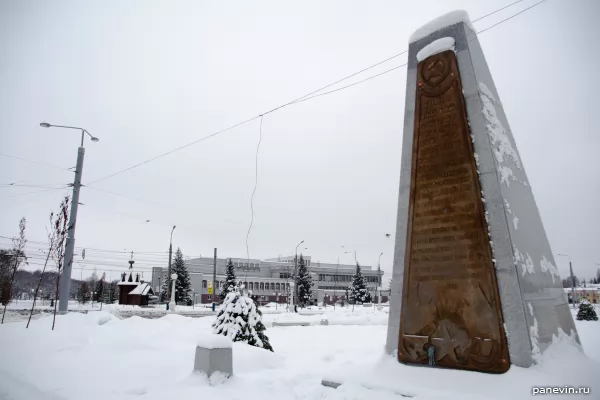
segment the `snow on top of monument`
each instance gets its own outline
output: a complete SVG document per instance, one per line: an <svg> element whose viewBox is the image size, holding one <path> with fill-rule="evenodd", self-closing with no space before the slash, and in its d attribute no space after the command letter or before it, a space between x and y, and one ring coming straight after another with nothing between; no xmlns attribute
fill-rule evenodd
<svg viewBox="0 0 600 400"><path fill-rule="evenodd" d="M411 35L409 42L412 43L424 38L437 31L448 26L454 25L460 22L465 23L474 33L475 30L466 11L462 10L455 10L439 17L433 20L419 28Z"/></svg>
<svg viewBox="0 0 600 400"><path fill-rule="evenodd" d="M418 61L420 62L433 55L449 50L455 51L455 39L451 37L445 37L436 40L432 42L419 51L416 56Z"/></svg>
<svg viewBox="0 0 600 400"><path fill-rule="evenodd" d="M231 348L233 343L230 338L220 334L216 334L204 334L197 339L196 346L204 348L209 349Z"/></svg>

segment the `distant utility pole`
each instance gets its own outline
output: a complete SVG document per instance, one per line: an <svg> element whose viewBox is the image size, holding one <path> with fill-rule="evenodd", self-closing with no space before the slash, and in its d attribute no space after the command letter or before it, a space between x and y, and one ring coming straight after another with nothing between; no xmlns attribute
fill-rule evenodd
<svg viewBox="0 0 600 400"><path fill-rule="evenodd" d="M217 257L217 248L214 248L214 256L213 273L212 298L213 302L212 303L212 311L214 312L216 308L216 277Z"/></svg>
<svg viewBox="0 0 600 400"><path fill-rule="evenodd" d="M296 296L296 302L297 304L298 286L296 281L297 279L297 262L298 258L297 255L297 251L299 246L304 243L304 240L302 240L296 247L295 251L294 266L294 279L295 287L294 294L292 295Z"/></svg>
<svg viewBox="0 0 600 400"><path fill-rule="evenodd" d="M171 290L171 284L172 264L172 241L173 231L175 230L176 226L174 225L171 232L170 239L169 253L168 268L167 281L168 279L167 292L167 298L170 298Z"/></svg>
<svg viewBox="0 0 600 400"><path fill-rule="evenodd" d="M78 127L66 126L52 125L43 121L40 126L46 128L55 127L60 128L81 130L81 144L78 151L73 188L73 192L71 200L71 205L63 263L63 270L60 279L59 304L58 309L59 314L63 314L67 313L72 269L73 258L75 243L75 231L81 184L82 171L85 151L84 144L85 133L87 133L93 142L99 142L98 138L91 135L87 130Z"/></svg>
<svg viewBox="0 0 600 400"><path fill-rule="evenodd" d="M571 294L572 304L574 309L576 308L575 299L575 293L574 289L575 285L573 270L572 265L571 258L569 254L558 254L556 255L568 257L569 259L570 274L571 280Z"/></svg>

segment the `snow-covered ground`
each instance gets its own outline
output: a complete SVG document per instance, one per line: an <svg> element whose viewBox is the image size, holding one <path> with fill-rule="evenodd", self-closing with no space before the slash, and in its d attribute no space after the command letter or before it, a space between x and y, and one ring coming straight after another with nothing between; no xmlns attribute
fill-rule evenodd
<svg viewBox="0 0 600 400"><path fill-rule="evenodd" d="M400 394L422 399L530 399L533 386L592 386L590 398L598 398L600 362L600 322L576 322L586 355L564 342L557 344L544 354L541 365L526 369L512 367L507 374L500 375L404 366L383 352L386 335L387 313L369 308L338 308L334 311L329 308L320 315L265 314L264 321L268 327L274 320L319 321L325 317L330 325L270 327L266 331L275 353L238 343L234 343L234 377L220 384L212 385L201 375L192 373L195 345L199 337L210 334L213 317L194 318L172 315L157 319L132 318L120 319L109 312L73 313L57 317L57 330L51 331L52 316L43 316L33 321L29 329L25 329L25 321L18 321L0 326L0 399L166 399L217 398L221 400L246 399L398 399ZM329 378L345 383L337 389L322 387L322 378ZM559 398L582 398L575 395L563 395Z"/></svg>

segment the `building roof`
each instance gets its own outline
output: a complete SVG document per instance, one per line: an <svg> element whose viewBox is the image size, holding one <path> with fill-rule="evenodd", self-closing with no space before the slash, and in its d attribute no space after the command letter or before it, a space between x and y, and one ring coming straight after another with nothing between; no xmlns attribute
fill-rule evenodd
<svg viewBox="0 0 600 400"><path fill-rule="evenodd" d="M117 284L119 286L126 285L135 286L139 284L139 282L134 282L122 281Z"/></svg>
<svg viewBox="0 0 600 400"><path fill-rule="evenodd" d="M600 288L596 287L578 287L574 288L574 291L600 291ZM573 290L570 288L563 288L564 292L570 293Z"/></svg>
<svg viewBox="0 0 600 400"><path fill-rule="evenodd" d="M129 295L143 295L154 294L154 293L149 283L145 282L144 283L140 283L137 287L130 292Z"/></svg>

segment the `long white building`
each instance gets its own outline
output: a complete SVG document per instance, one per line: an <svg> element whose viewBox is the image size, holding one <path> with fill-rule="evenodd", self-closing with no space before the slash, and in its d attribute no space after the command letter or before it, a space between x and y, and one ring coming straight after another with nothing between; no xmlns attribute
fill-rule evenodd
<svg viewBox="0 0 600 400"><path fill-rule="evenodd" d="M271 302L282 303L287 303L287 296L294 268L294 256L271 258L263 260L240 258L231 258L236 270L236 278L245 283L248 289L257 297L259 302L263 304ZM310 256L303 256L314 283L314 300L331 304L335 301L345 299L346 290L350 285L356 269L356 265L322 263L318 262L313 263ZM213 294L209 294L209 288L215 287L218 294L225 278L226 266L229 258L217 258L217 274L216 285L212 285L214 258L202 257L186 260L186 265L191 279L195 302L207 304L213 301ZM366 282L368 289L376 302L378 282L383 282L383 270L379 277L377 271L370 266L361 266L361 270ZM152 286L158 293L165 279L167 271L167 267L154 267L152 271ZM387 302L387 296L383 295L382 302Z"/></svg>

